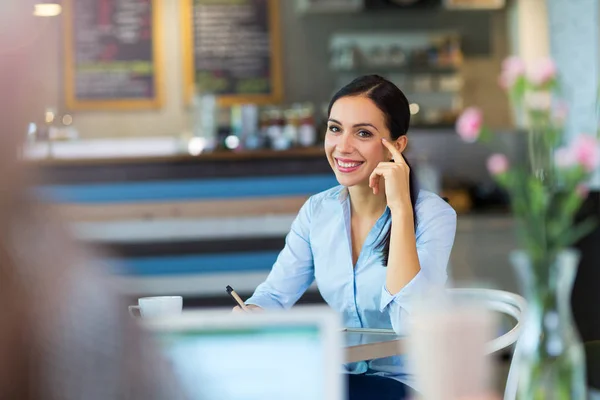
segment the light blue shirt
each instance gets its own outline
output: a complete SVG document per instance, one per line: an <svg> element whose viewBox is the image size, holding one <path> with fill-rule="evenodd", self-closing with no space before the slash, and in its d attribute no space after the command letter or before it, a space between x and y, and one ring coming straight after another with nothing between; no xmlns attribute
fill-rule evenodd
<svg viewBox="0 0 600 400"><path fill-rule="evenodd" d="M290 308L315 280L322 297L329 306L341 314L345 327L392 328L399 333L405 332L415 299L434 289L442 288L447 279L447 266L454 240L456 228L456 213L450 205L434 193L421 190L415 208L417 222L416 233L417 249L421 270L401 291L392 296L385 287L386 272L377 245L391 223L390 210L386 209L367 236L356 264L352 260L351 229L351 208L347 188L338 186L310 197L302 207L292 225L285 244L265 282L259 285L254 294L246 303L256 305L265 309ZM408 384L412 381L403 368L403 357L390 357L350 364L346 367L350 373L371 373L395 378Z"/></svg>

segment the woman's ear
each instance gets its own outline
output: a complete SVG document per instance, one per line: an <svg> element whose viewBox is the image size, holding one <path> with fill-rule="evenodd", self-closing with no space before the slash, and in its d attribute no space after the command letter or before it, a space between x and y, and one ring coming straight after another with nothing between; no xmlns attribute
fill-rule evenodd
<svg viewBox="0 0 600 400"><path fill-rule="evenodd" d="M408 144L408 138L406 135L402 135L404 136L399 137L394 144L396 148L399 152L403 153L406 148Z"/></svg>

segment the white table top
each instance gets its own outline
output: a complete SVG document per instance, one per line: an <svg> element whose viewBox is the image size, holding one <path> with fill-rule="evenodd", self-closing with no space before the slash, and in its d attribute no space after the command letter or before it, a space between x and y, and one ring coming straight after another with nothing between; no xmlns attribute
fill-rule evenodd
<svg viewBox="0 0 600 400"><path fill-rule="evenodd" d="M369 360L404 354L404 343L405 337L396 334L393 330L381 329L351 328L344 329L345 349L345 357L347 363Z"/></svg>

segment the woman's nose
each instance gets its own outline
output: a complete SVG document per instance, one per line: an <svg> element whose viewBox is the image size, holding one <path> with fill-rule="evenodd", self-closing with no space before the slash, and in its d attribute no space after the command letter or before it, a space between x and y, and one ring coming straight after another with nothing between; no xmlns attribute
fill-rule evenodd
<svg viewBox="0 0 600 400"><path fill-rule="evenodd" d="M339 138L339 141L337 145L337 148L339 152L346 153L351 153L353 149L352 140L351 135L343 133Z"/></svg>

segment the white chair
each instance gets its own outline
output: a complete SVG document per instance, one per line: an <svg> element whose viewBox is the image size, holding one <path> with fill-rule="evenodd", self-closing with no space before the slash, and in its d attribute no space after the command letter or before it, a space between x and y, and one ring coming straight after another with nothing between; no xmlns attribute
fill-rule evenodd
<svg viewBox="0 0 600 400"><path fill-rule="evenodd" d="M486 309L504 314L512 317L515 321L514 327L499 337L494 339L488 343L487 353L491 354L516 344L513 353L513 361L519 349L518 341L522 328L522 320L526 310L526 302L524 298L516 294L500 290L476 288L454 288L448 290L451 295L484 304ZM511 361L504 394L504 400L512 400L516 398L517 384L517 377L512 368L512 361Z"/></svg>

